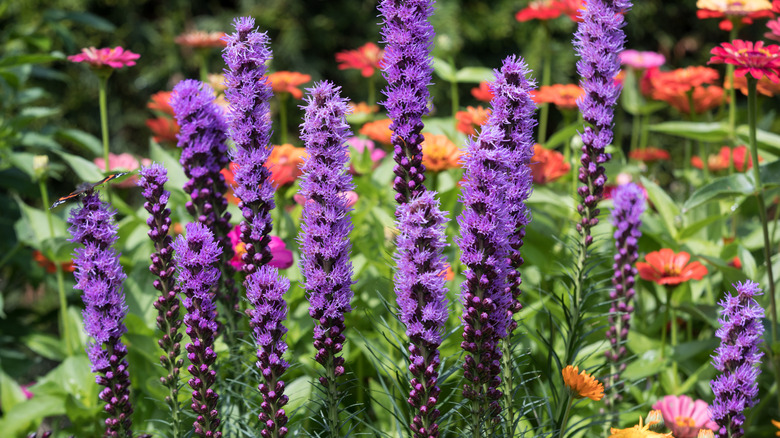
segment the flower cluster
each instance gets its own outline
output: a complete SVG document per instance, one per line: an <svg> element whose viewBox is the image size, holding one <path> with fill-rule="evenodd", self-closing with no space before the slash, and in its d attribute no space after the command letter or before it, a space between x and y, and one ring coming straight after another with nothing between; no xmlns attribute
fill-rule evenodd
<svg viewBox="0 0 780 438"><path fill-rule="evenodd" d="M690 254L684 251L676 254L672 249L664 248L663 249L649 253L645 257L645 262L637 262L636 267L641 278L662 285L676 285L693 279L700 280L708 273L707 268L698 261L688 263L690 259Z"/></svg>
<svg viewBox="0 0 780 438"><path fill-rule="evenodd" d="M95 340L88 345L87 351L92 367L92 372L97 373L96 382L105 388L100 392L100 399L106 402L105 411L110 415L106 420L106 436L131 437L131 416L133 409L130 400L130 381L126 357L128 348L121 342L121 337L127 330L123 322L127 311L122 283L126 277L119 262L119 255L113 247L117 239L117 230L113 220L115 212L105 203L101 201L97 192L90 191L83 198L81 208L73 209L69 218L71 241L79 244L75 251L74 258L76 284L74 288L83 291L82 299L85 305L83 315L85 332Z"/></svg>
<svg viewBox="0 0 780 438"><path fill-rule="evenodd" d="M433 27L428 20L433 12L433 0L382 0L378 6L383 20L381 34L386 45L383 61L383 75L389 84L384 91L386 99L383 103L392 122L394 158L397 164L394 169L395 177L393 184L396 194L395 198L398 203L405 203L424 191L425 167L422 163L422 116L428 114L430 95L428 89L433 71L430 52L434 33Z"/></svg>
<svg viewBox="0 0 780 438"><path fill-rule="evenodd" d="M193 390L191 407L197 416L194 425L196 435L218 438L223 435L219 430L220 419L217 408L219 396L212 388L216 380L216 371L213 367L217 356L213 346L218 330L216 305L213 291L219 280L220 272L216 265L222 251L211 231L199 221L186 225L186 236L181 236L172 244L175 251L174 259L177 267L179 288L184 296L183 304L187 312L184 319L187 334L192 341L186 345L187 356L191 364L187 369L192 376L188 383Z"/></svg>
<svg viewBox="0 0 780 438"><path fill-rule="evenodd" d="M745 410L757 404L758 386L757 379L760 372L760 363L763 353L758 350L764 328L762 321L764 310L756 301L754 297L761 294L761 290L756 283L749 280L743 283L739 282L733 285L737 291L737 296L728 295L718 303L724 308L718 321L721 326L716 332L716 336L722 340L715 352L712 364L720 374L710 382L715 398L710 409L710 417L719 426L718 435L723 438L727 436L737 438L744 436L743 426L745 419Z"/></svg>
<svg viewBox="0 0 780 438"><path fill-rule="evenodd" d="M227 68L225 75L227 87L226 96L230 104L227 117L231 136L236 146L233 156L235 167L233 174L236 182L235 193L240 200L239 206L245 219L240 224L241 241L245 243L242 259L245 271L250 274L270 261L272 257L269 248L269 234L272 228L270 212L274 207L274 189L270 182L271 172L266 164L271 154L270 138L271 134L270 101L272 94L271 87L265 79L266 65L272 56L267 35L254 30L254 20L248 16L234 20L235 33L227 37L228 43L223 55Z"/></svg>
<svg viewBox="0 0 780 438"><path fill-rule="evenodd" d="M776 45L771 45L765 46L763 41L755 42L739 40L735 40L730 43L725 42L711 50L712 56L708 64L718 64L723 63L737 66L734 72L735 76L740 77L744 76L749 72L754 79L760 79L765 76L775 83L780 82L780 46Z"/></svg>
<svg viewBox="0 0 780 438"><path fill-rule="evenodd" d="M614 289L610 291L611 304L608 317L609 325L606 336L610 343L610 349L605 353L612 366L608 382L608 388L611 394L607 399L607 404L611 406L621 399L619 383L620 374L625 370L626 364L619 362L626 352L625 342L628 336L631 315L633 311L632 300L635 294L634 288L637 271L634 265L638 257L638 240L641 236L641 216L645 209L645 195L641 188L635 184L630 183L617 187L613 195L614 207L612 214L612 220L615 231L613 235L617 252L614 257L612 285Z"/></svg>
<svg viewBox="0 0 780 438"><path fill-rule="evenodd" d="M582 15L583 21L579 23L574 42L577 52L581 58L577 63L577 69L581 79L581 85L585 91L583 97L577 102L583 117L587 124L582 133L583 142L581 164L578 177L583 186L579 187L578 192L583 201L578 207L578 211L582 217L576 228L582 235L585 249L591 244L593 239L589 230L598 223L598 205L603 196L603 189L606 182L606 176L603 164L612 157L604 150L612 140L613 107L617 101L622 88L614 79L620 68L619 53L623 50L625 38L622 28L625 23L623 14L632 6L630 0L588 0Z"/></svg>

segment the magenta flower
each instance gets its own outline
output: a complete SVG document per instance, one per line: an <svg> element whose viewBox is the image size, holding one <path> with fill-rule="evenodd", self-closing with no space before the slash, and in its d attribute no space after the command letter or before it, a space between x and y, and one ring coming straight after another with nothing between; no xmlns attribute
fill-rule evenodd
<svg viewBox="0 0 780 438"><path fill-rule="evenodd" d="M347 202L346 207L349 208L355 205L359 199L359 195L354 191L350 190L343 193L346 198ZM313 202L312 199L307 198L300 193L296 193L293 198L296 203L300 205L304 205L308 202Z"/></svg>
<svg viewBox="0 0 780 438"><path fill-rule="evenodd" d="M293 252L286 248L286 245L282 239L276 236L269 236L270 240L268 244L268 249L271 255L271 260L267 263L271 267L281 269L286 269L293 265ZM246 252L245 243L241 241L240 234L240 225L236 225L228 234L232 246L234 251L234 255L229 263L237 270L242 270L244 265L242 258Z"/></svg>
<svg viewBox="0 0 780 438"><path fill-rule="evenodd" d="M685 395L678 396L670 395L666 395L662 400L657 402L653 405L653 409L660 410L663 417L665 426L669 428L675 438L696 438L700 429L708 429L714 431L718 428L717 424L710 419L708 411L708 404L702 400L693 400L689 397Z"/></svg>
<svg viewBox="0 0 780 438"><path fill-rule="evenodd" d="M730 64L736 66L734 73L736 77L742 77L749 73L757 80L765 76L774 83L780 83L780 45L769 45L765 46L763 41L753 42L736 39L730 43L725 42L711 50L712 57L707 64Z"/></svg>
<svg viewBox="0 0 780 438"><path fill-rule="evenodd" d="M346 140L348 144L356 149L358 153L362 154L366 149L370 154L370 158L373 163L373 168L376 168L387 154L383 149L377 148L372 140L359 138L360 137L351 137ZM356 170L352 164L350 164L350 173L357 174ZM350 161L355 161L358 157L350 155Z"/></svg>
<svg viewBox="0 0 780 438"><path fill-rule="evenodd" d="M127 66L133 66L140 55L132 52L121 47L96 49L94 46L87 48L83 48L81 53L67 57L67 59L73 62L84 62L89 63L92 67L99 68L108 67L117 69Z"/></svg>
<svg viewBox="0 0 780 438"><path fill-rule="evenodd" d="M646 69L659 67L665 64L666 59L662 54L650 51L639 51L631 49L623 50L619 55L619 58L622 65L626 65L635 69Z"/></svg>

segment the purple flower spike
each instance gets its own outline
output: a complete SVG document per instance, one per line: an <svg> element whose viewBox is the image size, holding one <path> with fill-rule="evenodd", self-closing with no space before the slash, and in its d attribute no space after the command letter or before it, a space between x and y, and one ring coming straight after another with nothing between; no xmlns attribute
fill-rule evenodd
<svg viewBox="0 0 780 438"><path fill-rule="evenodd" d="M92 365L92 372L97 373L96 382L105 388L100 392L100 399L106 402L105 410L109 415L105 422L106 428L105 436L132 437L131 416L133 410L130 400L130 382L126 358L127 348L121 341L121 337L127 330L123 322L127 311L122 283L126 277L119 262L119 255L113 247L117 239L116 225L113 220L115 213L107 204L101 201L97 192L90 191L82 198L82 207L72 210L69 218L71 241L82 245L76 248L74 256L76 289L83 291L82 299L85 305L83 315L85 332L95 340L87 346L87 353Z"/></svg>
<svg viewBox="0 0 780 438"><path fill-rule="evenodd" d="M192 198L185 204L188 211L198 222L207 226L214 234L223 250L221 266L224 271L220 281L224 282L225 290L224 298L229 308L235 308L238 303L237 293L233 280L233 270L229 262L233 255L232 245L227 235L231 228L229 223L231 215L227 210L227 200L224 196L227 188L224 176L219 172L229 164L227 153L227 128L222 110L214 101L215 97L213 89L208 85L196 80L183 80L174 87L171 102L180 130L178 137L178 146L183 149L180 160L186 176L191 179L184 185L184 190Z"/></svg>
<svg viewBox="0 0 780 438"><path fill-rule="evenodd" d="M581 79L580 83L585 92L577 103L586 125L581 135L583 142L579 180L584 186L579 187L578 192L583 201L578 207L578 211L582 218L576 229L582 234L585 249L593 242L590 229L598 223L598 205L603 197L603 190L607 180L603 164L611 159L611 155L605 152L605 147L612 142L613 108L619 97L622 86L614 80L620 69L619 55L624 47L625 35L622 29L625 23L623 14L632 6L629 0L588 0L575 36L574 44L581 59L577 62L577 69Z"/></svg>
<svg viewBox="0 0 780 438"><path fill-rule="evenodd" d="M155 247L155 251L151 256L152 263L149 270L158 277L152 284L161 293L153 304L158 312L156 322L163 335L158 344L165 354L159 359L168 374L160 380L170 390L166 400L171 409L175 421L178 422L178 409L179 375L183 360L180 356L182 335L179 330L181 325L179 291L175 284L172 241L169 231L171 226L170 209L166 206L171 193L163 188L167 180L167 170L160 164L153 162L152 166L141 168L138 186L142 187L145 200L144 207L150 215L147 221L150 230L148 234Z"/></svg>
<svg viewBox="0 0 780 438"><path fill-rule="evenodd" d="M274 189L270 181L271 173L265 165L273 147L270 143L271 130L270 103L272 92L270 84L265 80L266 66L272 56L267 35L254 30L254 19L242 16L234 21L235 33L226 37L227 45L222 55L226 64L225 77L227 87L226 97L230 105L227 117L231 136L236 146L232 159L237 166L233 174L236 182L235 192L240 200L239 206L244 217L240 227L240 238L245 244L246 253L242 257L245 272L252 273L270 261L272 257L269 247L269 234L272 228L270 210L274 208Z"/></svg>
<svg viewBox="0 0 780 438"><path fill-rule="evenodd" d="M394 280L400 319L407 327L406 333L412 343L409 347L410 359L409 371L412 375L410 395L407 400L415 411L411 426L415 438L439 437L439 427L436 421L441 412L436 408L440 391L438 384L440 359L438 350L448 313L445 283L446 258L441 253L446 245L444 231L447 220L440 208L433 191L426 191L404 204L399 205L396 222L399 232L396 244L398 249L395 256L397 267Z"/></svg>
<svg viewBox="0 0 780 438"><path fill-rule="evenodd" d="M282 357L288 347L283 339L287 330L283 324L287 314L287 305L283 296L289 289L289 280L278 275L278 270L264 265L257 271L249 275L246 280L247 298L254 308L247 310L257 347L257 365L265 381L258 386L263 398L259 417L264 427L260 434L264 437L284 437L289 429L285 426L288 420L284 407L288 401L288 397L284 395L285 383L281 379L282 374L289 368L289 364Z"/></svg>
<svg viewBox="0 0 780 438"><path fill-rule="evenodd" d="M756 301L754 297L761 294L758 284L749 280L744 283L737 283L733 285L738 292L736 296L728 295L718 303L723 307L719 321L721 326L716 332L716 336L721 339L721 344L715 351L712 364L720 374L710 382L715 398L709 410L711 419L717 423L720 428L716 433L720 437L738 438L744 436L745 410L756 405L758 392L757 378L760 373L760 364L763 353L759 351L759 346L764 329L761 320L764 316L764 310Z"/></svg>
<svg viewBox="0 0 780 438"><path fill-rule="evenodd" d="M213 368L216 357L214 343L218 327L216 320L217 316L213 290L218 283L220 272L216 266L222 251L210 230L203 224L196 222L187 224L186 229L186 237L181 236L173 243L180 290L185 297L183 301L187 312L184 318L187 333L192 342L185 346L191 365L187 368L192 377L188 383L193 390L191 407L196 414L194 426L196 435L221 438L217 406L219 397L212 388L216 379L216 372Z"/></svg>
<svg viewBox="0 0 780 438"><path fill-rule="evenodd" d="M610 375L606 384L608 392L605 402L610 408L622 399L620 392L620 374L626 369L626 364L619 362L626 352L625 342L629 333L631 313L634 309L632 302L635 292L634 288L637 271L634 265L638 257L637 246L640 236L641 216L646 207L644 191L637 184L629 183L618 187L613 195L614 207L612 214L612 222L615 229L614 236L616 251L614 258L612 283L614 288L610 293L611 305L608 318L609 326L606 335L611 347L604 353L611 364Z"/></svg>
<svg viewBox="0 0 780 438"><path fill-rule="evenodd" d="M430 95L427 88L430 83L433 69L430 51L434 34L433 26L427 21L433 13L433 0L382 0L378 8L383 20L381 34L386 45L383 61L383 75L389 84L383 92L387 98L383 103L392 122L390 128L393 132L394 158L397 164L394 169L395 176L394 188L397 193L395 199L400 204L405 203L424 191L425 168L422 163L422 116L428 114Z"/></svg>
<svg viewBox="0 0 780 438"><path fill-rule="evenodd" d="M353 188L351 176L348 172L349 150L345 141L351 134L345 116L349 110L346 100L340 97L340 88L329 82L322 82L307 90L304 121L301 125L301 136L305 144L308 155L302 167L301 189L300 194L311 201L304 203L300 239L301 259L300 264L310 302L309 315L317 321L314 330L314 345L317 351L315 360L325 367L325 374L319 381L333 394L336 389L336 379L344 373L344 358L340 356L345 338L344 314L351 311L352 264L349 259L351 247L349 235L353 228L349 215L348 201L345 193Z"/></svg>

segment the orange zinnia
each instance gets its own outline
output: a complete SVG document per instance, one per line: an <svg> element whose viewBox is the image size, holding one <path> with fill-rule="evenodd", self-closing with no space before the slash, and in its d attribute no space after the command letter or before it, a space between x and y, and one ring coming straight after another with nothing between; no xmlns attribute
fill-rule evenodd
<svg viewBox="0 0 780 438"><path fill-rule="evenodd" d="M224 42L225 32L215 32L193 31L177 36L174 41L181 46L197 48L210 48L208 47L219 48L228 46L225 40Z"/></svg>
<svg viewBox="0 0 780 438"><path fill-rule="evenodd" d="M564 383L573 393L576 398L589 398L595 401L601 400L604 395L604 389L603 384L598 381L585 371L580 372L577 366L568 365L562 370L562 374Z"/></svg>
<svg viewBox="0 0 780 438"><path fill-rule="evenodd" d="M637 262L636 267L642 279L654 282L663 285L676 285L693 279L700 280L708 273L707 267L696 261L689 263L691 255L684 251L677 253L668 248L664 248L650 253L645 256L646 262Z"/></svg>
<svg viewBox="0 0 780 438"><path fill-rule="evenodd" d="M582 88L575 84L555 84L548 86L542 86L536 91L531 91L531 97L537 104L542 103L552 103L560 109L572 109L576 108L576 100L585 92Z"/></svg>
<svg viewBox="0 0 780 438"><path fill-rule="evenodd" d="M312 80L310 75L297 72L285 71L278 71L268 75L268 80L271 84L274 93L290 93L295 99L301 99L304 93L297 87Z"/></svg>
<svg viewBox="0 0 780 438"><path fill-rule="evenodd" d="M645 147L647 148L634 150L629 153L629 158L645 162L651 162L663 160L670 160L670 155L668 151L661 149L653 147Z"/></svg>
<svg viewBox="0 0 780 438"><path fill-rule="evenodd" d="M170 103L172 92L170 91L163 91L155 93L150 97L151 101L147 103L147 107L152 110L158 111L162 113L174 116L174 111Z"/></svg>
<svg viewBox="0 0 780 438"><path fill-rule="evenodd" d="M673 438L672 433L663 434L655 432L649 430L649 427L661 422L662 418L659 411L652 411L648 416L647 423L643 425L643 420L640 416L638 425L623 429L610 428L610 434L608 438L660 438L664 437Z"/></svg>
<svg viewBox="0 0 780 438"><path fill-rule="evenodd" d="M772 420L770 420L771 422L776 428L780 429L780 421ZM780 431L778 431L777 433L776 431L776 436L779 436L780 438Z"/></svg>
<svg viewBox="0 0 780 438"><path fill-rule="evenodd" d="M373 75L376 70L381 68L381 62L385 52L372 42L368 42L356 50L349 50L337 53L335 56L339 69L357 69L361 71L362 76L369 77Z"/></svg>
<svg viewBox="0 0 780 438"><path fill-rule="evenodd" d="M700 86L694 87L691 95L694 105L694 113L700 114L720 106L728 97L724 92L723 88L713 85L706 87ZM669 92L661 87L653 91L653 98L667 103L682 113L690 113L690 109L689 92Z"/></svg>
<svg viewBox="0 0 780 438"><path fill-rule="evenodd" d="M707 84L713 84L718 80L719 76L717 70L708 67L700 66L693 66L669 71L656 71L650 74L651 87L655 91L676 94L688 92L695 87Z"/></svg>
<svg viewBox="0 0 780 438"><path fill-rule="evenodd" d="M274 146L272 151L265 165L272 172L271 179L273 184L277 189L282 186L294 182L296 178L303 173L300 167L303 163L306 153L305 148L297 148L290 144L282 144L284 145Z"/></svg>
<svg viewBox="0 0 780 438"><path fill-rule="evenodd" d="M369 105L365 102L361 102L357 103L349 102L348 104L351 110L351 114L372 114L378 112L379 108L377 105Z"/></svg>
<svg viewBox="0 0 780 438"><path fill-rule="evenodd" d="M360 134L364 135L377 142L388 145L392 144L392 132L389 127L392 123L392 119L385 119L366 123L362 126L359 131Z"/></svg>
<svg viewBox="0 0 780 438"><path fill-rule="evenodd" d="M757 81L757 91L762 94L771 97L780 93L780 83L775 83L765 76ZM735 88L739 89L742 94L746 96L748 95L747 82L747 76L742 76L740 77L734 77L734 84ZM724 83L724 89L730 89L730 82L727 77Z"/></svg>
<svg viewBox="0 0 780 438"><path fill-rule="evenodd" d="M159 143L162 142L177 142L177 136L180 130L180 128L176 121L172 118L166 117L157 117L159 118L148 119L144 122L151 131L152 131L154 140Z"/></svg>
<svg viewBox="0 0 780 438"><path fill-rule="evenodd" d="M462 153L458 148L447 136L428 133L423 133L424 139L422 143L422 151L423 155L422 162L426 169L436 172L461 166L459 162Z"/></svg>
<svg viewBox="0 0 780 438"><path fill-rule="evenodd" d="M752 168L753 163L748 148L744 145L740 145L732 150L729 146L722 146L718 154L709 156L707 166L710 171L722 171L729 168L730 155L733 155L734 168L739 172ZM703 162L700 157L691 157L691 164L698 169L703 169ZM763 161L763 157L759 157L759 161Z"/></svg>
<svg viewBox="0 0 780 438"><path fill-rule="evenodd" d="M489 82L485 81L479 82L479 86L471 89L471 93L474 98L481 101L489 102L493 99L493 94L490 88Z"/></svg>
<svg viewBox="0 0 780 438"><path fill-rule="evenodd" d="M480 106L476 107L468 106L466 111L458 111L456 114L456 118L458 122L456 128L458 131L468 135L472 135L476 133L476 128L483 125L486 121L491 111Z"/></svg>
<svg viewBox="0 0 780 438"><path fill-rule="evenodd" d="M571 165L565 162L562 154L554 150L550 150L546 149L539 144L535 144L534 149L534 154L531 160L530 166L534 184L545 184L556 180L568 173L571 169Z"/></svg>
<svg viewBox="0 0 780 438"><path fill-rule="evenodd" d="M56 264L44 256L43 253L37 250L33 250L33 258L39 265L45 269L47 273L52 273L56 272ZM75 272L75 267L72 261L67 262L63 262L59 264L65 272Z"/></svg>

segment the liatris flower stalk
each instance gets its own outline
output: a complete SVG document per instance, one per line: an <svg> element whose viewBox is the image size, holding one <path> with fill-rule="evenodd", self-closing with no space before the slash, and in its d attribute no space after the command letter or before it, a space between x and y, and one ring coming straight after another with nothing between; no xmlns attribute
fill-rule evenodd
<svg viewBox="0 0 780 438"><path fill-rule="evenodd" d="M754 297L761 294L758 284L749 280L743 283L739 282L733 285L737 291L737 296L728 295L718 303L724 308L718 321L721 326L716 332L716 336L722 340L720 346L716 349L712 364L720 374L710 382L715 398L710 408L710 417L720 427L716 434L722 438L738 438L744 436L745 410L756 405L758 392L757 378L760 373L760 360L763 355L758 349L764 329L762 321L764 310L756 301Z"/></svg>
<svg viewBox="0 0 780 438"><path fill-rule="evenodd" d="M604 400L608 407L614 408L615 404L621 400L619 379L627 364L619 362L626 352L625 342L629 331L631 314L634 310L632 300L635 294L634 288L637 271L634 265L638 258L637 246L640 236L641 216L645 209L645 194L637 184L629 183L618 187L613 196L614 206L612 221L615 228L614 236L616 251L614 258L612 283L614 288L610 293L611 305L608 318L609 326L606 335L610 343L610 349L605 352L606 357L610 364L610 374L607 380L608 397Z"/></svg>
<svg viewBox="0 0 780 438"><path fill-rule="evenodd" d="M440 391L438 384L440 358L438 349L442 341L442 334L448 315L445 282L446 259L441 252L446 245L444 231L447 219L441 210L434 191L426 191L398 207L396 224L399 232L396 243L398 249L395 256L397 267L394 280L400 319L407 327L406 333L410 340L409 353L410 362L409 370L412 375L410 395L407 400L415 411L411 426L415 438L439 437L439 430L436 421L441 412L436 408Z"/></svg>
<svg viewBox="0 0 780 438"><path fill-rule="evenodd" d="M192 197L186 204L187 211L199 222L207 226L214 234L223 250L220 266L223 273L220 278L225 287L224 299L229 308L235 308L237 304L237 292L233 283L233 270L229 262L233 255L232 246L227 235L231 228L229 221L231 216L227 210L227 199L223 196L227 189L224 177L220 172L229 162L227 154L227 129L222 110L214 101L214 90L208 85L195 80L183 80L174 87L171 102L180 130L178 137L178 146L183 149L180 160L186 176L191 179L184 185L184 191Z"/></svg>
<svg viewBox="0 0 780 438"><path fill-rule="evenodd" d="M218 326L216 321L217 313L213 292L219 280L220 272L216 266L222 251L211 231L201 222L186 224L186 236L181 236L173 243L180 290L185 297L183 303L187 313L184 318L187 334L192 342L185 346L191 365L187 368L192 377L188 383L193 390L191 407L196 414L194 425L196 435L218 438L223 435L219 430L220 421L217 407L219 396L212 388L216 379L216 372L213 367L216 357L214 346Z"/></svg>
<svg viewBox="0 0 780 438"><path fill-rule="evenodd" d="M287 330L283 325L287 312L287 305L284 299L284 293L289 290L289 280L278 275L278 271L270 266L264 266L248 276L246 281L247 291L247 298L254 308L247 311L257 346L257 365L260 369L264 380L258 387L263 397L259 417L264 427L260 434L264 437L284 437L288 431L286 425L288 419L284 408L289 398L284 394L285 384L281 379L282 374L289 368L289 364L282 358L287 346L283 338Z"/></svg>
<svg viewBox="0 0 780 438"><path fill-rule="evenodd" d="M344 358L340 356L345 337L344 313L351 311L352 266L349 257L351 246L349 237L352 227L345 193L353 188L351 176L348 171L349 151L345 140L352 135L344 118L349 110L346 100L339 96L340 88L328 82L322 82L307 90L309 95L306 99L304 121L301 125L301 134L309 157L304 161L300 195L312 201L304 203L300 238L301 258L300 264L310 302L309 315L316 320L314 331L315 360L325 367L325 375L319 379L326 391L327 397L329 427L331 431L339 430L337 378L344 373Z"/></svg>
<svg viewBox="0 0 780 438"><path fill-rule="evenodd" d="M170 390L165 399L171 410L173 436L179 436L179 412L180 408L178 400L180 369L184 361L180 356L182 335L179 330L182 323L180 316L180 302L178 298L179 289L175 284L172 241L169 231L171 226L170 209L166 206L171 193L163 188L168 179L166 169L157 162L141 169L138 185L143 188L144 207L150 215L146 222L150 229L148 234L154 245L155 251L151 256L152 263L149 270L158 277L152 284L161 293L153 304L158 312L156 322L163 335L158 344L165 354L160 357L160 362L167 372L166 376L161 378L161 383Z"/></svg>
<svg viewBox="0 0 780 438"><path fill-rule="evenodd" d="M586 123L582 136L583 144L578 180L585 185L578 188L578 193L583 199L577 210L582 217L576 228L581 233L583 240L580 257L584 260L587 248L593 242L590 229L598 223L598 205L602 198L606 177L603 164L611 159L611 155L605 152L605 147L612 142L613 109L623 87L614 79L620 69L619 53L624 49L625 35L622 29L625 23L623 14L632 6L630 0L589 0L581 14L582 20L579 24L575 37L574 44L581 59L577 63L577 69L581 79L580 84L585 92L577 104Z"/></svg>
<svg viewBox="0 0 780 438"><path fill-rule="evenodd" d="M239 206L244 217L240 227L240 237L247 251L241 256L246 273L252 273L270 261L272 257L268 246L270 239L269 234L272 228L270 210L274 208L274 189L270 181L271 171L264 166L270 155L272 147L270 143L271 130L270 103L272 96L271 86L265 79L266 65L272 56L267 35L254 30L254 19L247 16L234 20L235 33L228 36L223 55L226 64L225 77L227 87L226 97L230 105L227 116L231 136L236 146L232 160L237 166L234 175L237 185L234 190L240 201Z"/></svg>
<svg viewBox="0 0 780 438"><path fill-rule="evenodd" d="M393 122L391 126L395 160L397 164L394 169L395 177L393 185L396 192L395 200L401 205L424 191L425 168L422 162L422 116L428 113L430 96L427 88L430 83L433 69L430 51L434 34L433 26L427 21L433 12L433 0L382 0L378 7L383 19L381 34L386 45L383 61L383 75L389 84L384 91L386 99L382 104L386 107L390 118Z"/></svg>
<svg viewBox="0 0 780 438"><path fill-rule="evenodd" d="M84 291L82 297L85 307L83 314L85 332L95 340L88 345L87 353L92 364L92 372L97 373L96 382L104 387L99 396L106 403L105 410L109 415L104 436L109 437L132 437L131 416L133 410L130 400L130 382L126 358L127 350L120 337L127 331L123 321L127 311L122 283L126 277L119 262L119 255L113 247L118 237L113 219L115 212L105 203L100 200L98 193L90 191L83 197L81 208L74 209L69 216L71 241L82 245L76 248L74 256L76 289Z"/></svg>

